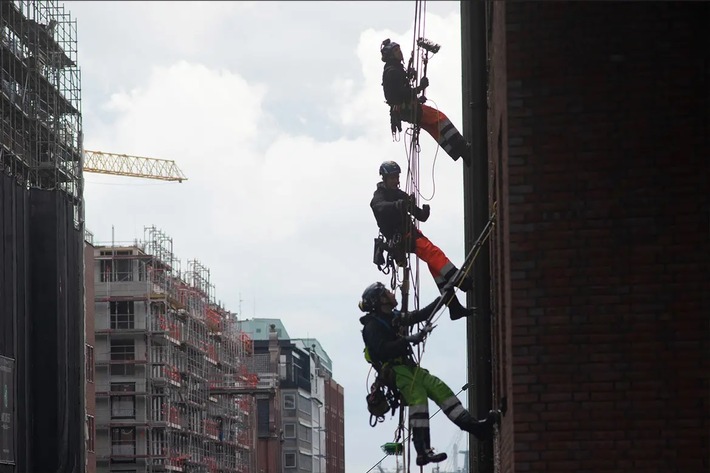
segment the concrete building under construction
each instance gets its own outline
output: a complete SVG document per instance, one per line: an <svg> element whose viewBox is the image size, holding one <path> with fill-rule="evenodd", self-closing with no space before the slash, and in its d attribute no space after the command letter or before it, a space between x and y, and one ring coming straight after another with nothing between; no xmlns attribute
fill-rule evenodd
<svg viewBox="0 0 710 473"><path fill-rule="evenodd" d="M172 251L172 239L154 227L145 229L145 240L131 245L96 245L94 250L96 394L96 449L97 471L112 472L126 471L137 472L176 471L210 473L255 471L255 409L253 394L274 392L275 384L268 381L268 372L259 379L253 369L254 363L268 365L254 359L252 338L236 328L236 316L216 303L208 269L195 260L189 261L184 272Z"/></svg>
<svg viewBox="0 0 710 473"><path fill-rule="evenodd" d="M53 471L60 472L84 472L84 398L83 261L82 130L80 73L77 63L76 23L62 6L52 1L1 1L0 6L0 187L0 382L3 395L0 416L0 473Z"/></svg>

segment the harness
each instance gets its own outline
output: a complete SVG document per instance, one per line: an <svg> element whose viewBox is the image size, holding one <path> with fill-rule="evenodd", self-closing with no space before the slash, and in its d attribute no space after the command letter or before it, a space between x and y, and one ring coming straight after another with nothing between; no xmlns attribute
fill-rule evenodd
<svg viewBox="0 0 710 473"><path fill-rule="evenodd" d="M389 99L385 85L385 79L389 72L400 70L400 64L389 64L384 67L382 78L383 91L385 92L385 99L390 106L390 117L391 131L393 135L397 132L402 132L402 120L406 121L410 123L417 123L417 116L421 116L420 109L420 104L415 96L398 104L392 104ZM406 74L408 82L412 81L416 75L416 71L411 67L412 61L410 57L410 65ZM412 106L416 103L416 107Z"/></svg>
<svg viewBox="0 0 710 473"><path fill-rule="evenodd" d="M377 374L374 381L370 387L370 391L366 397L367 404L370 415L370 423L371 427L375 427L377 423L384 421L386 412L390 411L393 416L400 405L400 392L396 385L395 373L392 370L392 364L406 363L408 359L401 357L383 362L372 358L366 345L364 349L364 357L372 366L375 370ZM379 317L372 315L372 317L384 326L389 332L394 333L394 328Z"/></svg>

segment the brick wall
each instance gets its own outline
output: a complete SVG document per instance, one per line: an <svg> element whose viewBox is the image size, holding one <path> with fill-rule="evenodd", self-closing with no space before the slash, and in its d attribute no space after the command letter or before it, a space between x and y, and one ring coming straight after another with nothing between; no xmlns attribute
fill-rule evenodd
<svg viewBox="0 0 710 473"><path fill-rule="evenodd" d="M326 473L344 473L345 469L344 446L344 388L332 379L327 379L325 383L326 451Z"/></svg>
<svg viewBox="0 0 710 473"><path fill-rule="evenodd" d="M497 467L504 472L703 472L710 471L709 434L710 310L709 257L710 63L710 3L492 2L490 125L491 197L499 200L501 221L492 245L495 310L494 385L497 400L507 397L509 407L497 447Z"/></svg>

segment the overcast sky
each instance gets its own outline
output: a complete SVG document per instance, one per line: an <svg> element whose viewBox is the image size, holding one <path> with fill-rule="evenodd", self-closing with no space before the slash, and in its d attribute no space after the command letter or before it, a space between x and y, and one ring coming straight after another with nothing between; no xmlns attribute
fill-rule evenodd
<svg viewBox="0 0 710 473"><path fill-rule="evenodd" d="M144 227L154 225L171 237L183 269L194 258L210 269L217 299L242 318L280 318L293 338L316 337L333 360L334 378L345 387L346 472L367 472L383 455L379 445L393 440L396 418L370 428L365 402L369 364L364 361L357 303L364 288L374 281L390 282L372 263L372 243L378 232L369 205L382 160L395 160L406 170L405 142L392 142L382 90L379 44L388 37L400 43L408 59L413 41L415 2L94 2L72 1L63 3L78 24L78 60L82 73L83 127L87 149L175 160L190 180L178 183L90 174L85 174L86 224L99 244L114 241L127 242L144 239ZM454 162L422 132L419 173L422 199L431 199L432 217L420 229L458 265L464 258L462 184L462 161ZM427 97L461 127L461 75L459 2L427 2L425 35L443 47L429 62ZM428 341L422 364L458 392L466 381L465 321L450 321L445 313ZM453 470L453 445L466 449L466 437L440 413L432 419L432 445L449 453L450 460L440 465L443 472ZM438 292L423 262L420 270L421 304L427 304ZM381 463L386 470L395 468L394 456Z"/></svg>

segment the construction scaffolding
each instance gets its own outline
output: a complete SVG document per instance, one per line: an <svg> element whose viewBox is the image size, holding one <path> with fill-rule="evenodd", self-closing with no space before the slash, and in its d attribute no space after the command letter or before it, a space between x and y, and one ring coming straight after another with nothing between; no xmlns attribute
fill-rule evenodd
<svg viewBox="0 0 710 473"><path fill-rule="evenodd" d="M28 187L64 191L73 204L75 224L78 228L82 218L82 140L80 71L77 65L76 20L72 20L64 7L53 1L4 1L0 2L0 136L0 170L15 177L18 182Z"/></svg>
<svg viewBox="0 0 710 473"><path fill-rule="evenodd" d="M144 234L145 241L125 246L96 246L96 264L97 465L100 471L117 462L130 462L145 472L172 471L211 473L254 471L255 421L255 405L249 393L230 393L226 396L210 392L214 387L226 385L225 379L259 386L260 380L249 368L253 363L253 344L250 337L236 328L236 316L216 302L209 270L196 260L188 261L186 272L179 271L179 262L173 253L172 239L154 227L147 227Z"/></svg>

